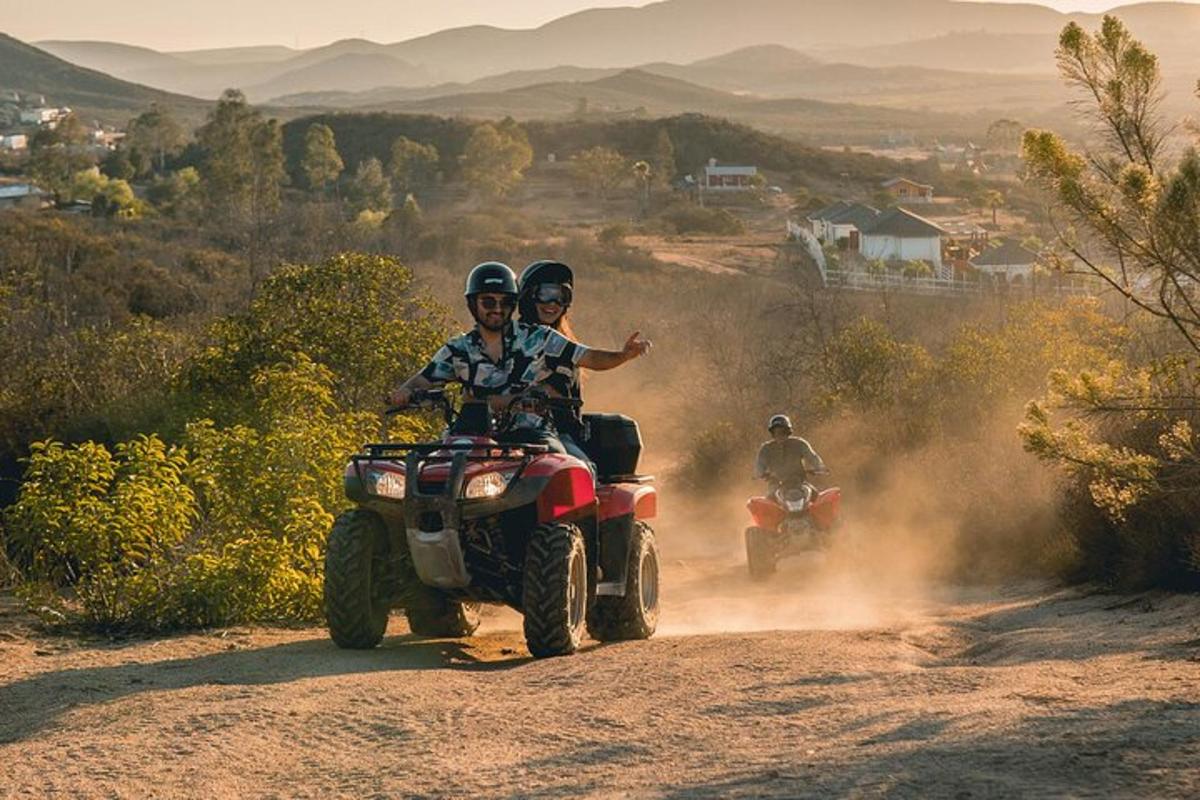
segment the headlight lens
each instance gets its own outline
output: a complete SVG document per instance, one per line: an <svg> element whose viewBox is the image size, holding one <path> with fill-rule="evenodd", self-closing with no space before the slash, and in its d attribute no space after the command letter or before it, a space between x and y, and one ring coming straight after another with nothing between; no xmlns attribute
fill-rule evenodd
<svg viewBox="0 0 1200 800"><path fill-rule="evenodd" d="M513 473L487 472L476 476L467 483L464 493L465 499L485 499L499 497L506 489Z"/></svg>
<svg viewBox="0 0 1200 800"><path fill-rule="evenodd" d="M374 495L394 499L403 499L406 491L406 479L404 474L385 470L369 470L366 475L366 487L368 492Z"/></svg>

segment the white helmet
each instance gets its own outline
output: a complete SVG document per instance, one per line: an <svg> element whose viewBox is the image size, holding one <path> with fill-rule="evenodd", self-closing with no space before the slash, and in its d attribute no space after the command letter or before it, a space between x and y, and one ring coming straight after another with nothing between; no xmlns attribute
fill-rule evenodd
<svg viewBox="0 0 1200 800"><path fill-rule="evenodd" d="M792 424L788 416L783 414L776 414L770 418L768 425L768 432L772 432L777 427L781 426L785 428L790 435L793 429Z"/></svg>

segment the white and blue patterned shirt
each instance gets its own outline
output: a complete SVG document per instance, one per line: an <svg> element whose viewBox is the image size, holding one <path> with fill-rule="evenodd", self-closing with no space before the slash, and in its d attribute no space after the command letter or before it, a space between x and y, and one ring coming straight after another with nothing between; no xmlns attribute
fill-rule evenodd
<svg viewBox="0 0 1200 800"><path fill-rule="evenodd" d="M567 338L552 328L513 320L504 328L502 357L494 362L487 353L482 337L476 328L452 339L438 351L419 374L435 386L454 381L463 385L469 396L476 400L516 395L533 386L548 384L561 393L558 386L572 381L577 374L579 362L588 351L587 347Z"/></svg>

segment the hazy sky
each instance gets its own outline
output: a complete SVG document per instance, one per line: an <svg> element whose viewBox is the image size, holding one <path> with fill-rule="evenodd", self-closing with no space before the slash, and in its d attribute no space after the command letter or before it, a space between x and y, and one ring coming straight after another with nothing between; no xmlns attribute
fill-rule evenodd
<svg viewBox="0 0 1200 800"><path fill-rule="evenodd" d="M29 42L44 39L90 39L125 42L166 50L269 44L310 47L349 37L360 37L382 42L393 42L450 27L473 24L487 24L513 28L533 27L567 13L595 6L646 5L643 0L365 0L93 0L0 0L0 31ZM1045 0L1043 4L1063 10L1100 11L1122 3L1111 0Z"/></svg>

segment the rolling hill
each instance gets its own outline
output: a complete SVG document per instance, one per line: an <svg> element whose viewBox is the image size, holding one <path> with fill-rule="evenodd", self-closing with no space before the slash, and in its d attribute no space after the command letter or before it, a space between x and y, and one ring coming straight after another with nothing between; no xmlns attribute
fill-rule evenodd
<svg viewBox="0 0 1200 800"><path fill-rule="evenodd" d="M258 87L266 94L362 89L370 81L346 66L345 56L387 56L423 71L424 85L467 84L484 77L561 68L605 69L666 65L657 71L731 91L740 78L743 84L766 73L786 74L807 67L806 58L871 66L907 66L970 71L1051 72L1055 36L1069 19L1094 28L1098 15L1066 14L1034 4L935 0L665 0L640 7L591 9L566 16L530 30L508 30L485 26L456 28L388 45L352 38L302 52L276 47L201 51L174 54L148 53L139 61L126 49L118 60L104 43L46 43L47 50L84 66L111 71L116 77L212 98L228 85L250 89L251 98L262 102ZM1200 75L1200 49L1194 45L1200 30L1200 5L1145 2L1116 10L1161 58L1166 71ZM686 76L670 71L682 63L692 68ZM418 78L400 72L407 85ZM165 63L151 56L173 59Z"/></svg>
<svg viewBox="0 0 1200 800"><path fill-rule="evenodd" d="M104 120L124 122L130 115L144 109L153 103L159 103L180 111L190 117L204 106L199 100L120 80L98 71L82 68L4 34L0 34L0 88L43 95L52 103L66 105Z"/></svg>
<svg viewBox="0 0 1200 800"><path fill-rule="evenodd" d="M896 130L915 131L932 135L977 135L985 125L976 117L897 108L886 108L794 98L766 99L735 94L640 70L626 70L594 80L581 82L552 82L495 92L470 92L366 106L356 110L473 118L564 119L579 115L581 101L586 101L584 115L591 118L650 117L697 113L726 118L782 134L804 136L816 141L873 141L879 134Z"/></svg>
<svg viewBox="0 0 1200 800"><path fill-rule="evenodd" d="M878 68L841 63L826 64L800 52L773 45L741 49L719 57L682 65L659 62L636 67L637 71L728 93L765 98L804 98L903 108L923 108L955 112L991 108L1016 112L1060 106L1068 98L1056 76L1007 75L909 67ZM442 108L468 107L479 103L486 94L536 87L541 91L546 84L592 83L588 101L607 102L591 90L604 86L595 82L621 74L621 69L557 67L550 69L512 72L464 83L419 87L389 87L360 92L301 93L272 99L276 105L291 106L353 108L390 108L417 101L436 102ZM643 91L636 106L678 105L650 90L650 103ZM467 101L450 99L462 95L477 95ZM716 104L726 106L731 98L723 97ZM510 100L493 99L493 104ZM713 99L700 97L702 103Z"/></svg>

